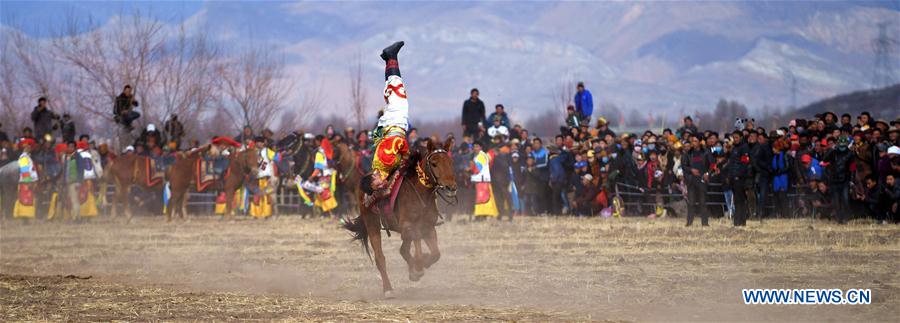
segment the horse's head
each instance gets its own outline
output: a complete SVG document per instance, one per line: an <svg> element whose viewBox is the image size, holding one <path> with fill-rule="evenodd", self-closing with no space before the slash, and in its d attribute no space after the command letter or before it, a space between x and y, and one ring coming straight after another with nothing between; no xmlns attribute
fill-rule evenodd
<svg viewBox="0 0 900 323"><path fill-rule="evenodd" d="M237 169L241 174L249 174L252 178L256 178L258 174L259 150L254 147L246 148L246 149L235 154L234 160L232 162L236 163Z"/></svg>
<svg viewBox="0 0 900 323"><path fill-rule="evenodd" d="M302 138L301 134L296 132L292 132L281 139L274 145L276 150L285 152L290 155L294 154L298 150L302 143L301 137Z"/></svg>
<svg viewBox="0 0 900 323"><path fill-rule="evenodd" d="M440 190L444 192L449 196L454 197L457 191L457 185L453 165L453 161L448 152L450 143L449 142L441 146L428 141L427 146L428 151L423 160L425 170L427 175L432 182L436 190Z"/></svg>

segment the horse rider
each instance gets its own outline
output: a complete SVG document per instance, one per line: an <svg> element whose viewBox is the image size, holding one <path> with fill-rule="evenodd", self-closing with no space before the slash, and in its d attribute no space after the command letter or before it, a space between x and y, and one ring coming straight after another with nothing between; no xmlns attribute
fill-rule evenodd
<svg viewBox="0 0 900 323"><path fill-rule="evenodd" d="M400 74L397 54L405 42L399 41L383 49L381 57L385 62L385 80L384 97L386 104L373 135L375 150L372 167L373 172L362 180L361 187L367 194L364 204L368 207L374 202L390 194L388 179L391 173L400 166L401 160L409 153L409 147L406 136L409 125L408 121L409 107L407 97L407 92Z"/></svg>
<svg viewBox="0 0 900 323"><path fill-rule="evenodd" d="M333 171L330 166L330 160L327 150L329 143L327 139L322 135L314 136L313 147L315 153L312 171L307 178L302 180L301 185L305 190L314 192L318 194L323 192L327 187L323 184L327 183L331 176Z"/></svg>

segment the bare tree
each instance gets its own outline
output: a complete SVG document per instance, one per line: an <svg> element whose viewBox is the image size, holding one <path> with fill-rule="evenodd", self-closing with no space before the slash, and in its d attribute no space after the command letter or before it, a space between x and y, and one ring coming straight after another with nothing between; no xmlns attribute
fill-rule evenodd
<svg viewBox="0 0 900 323"><path fill-rule="evenodd" d="M151 88L156 78L150 65L159 62L167 38L163 31L163 23L135 11L133 15L120 15L103 28L89 19L85 22L81 22L73 16L69 16L63 28L53 40L54 54L60 59L73 67L77 74L73 81L70 96L76 101L72 103L80 112L92 116L94 120L104 120L109 121L113 120L112 107L116 96L125 84L132 85L137 99L142 102L146 98L144 88ZM148 114L156 108L150 101L141 105L141 111ZM107 129L105 135L114 135L113 129L109 127L101 127L97 129Z"/></svg>
<svg viewBox="0 0 900 323"><path fill-rule="evenodd" d="M365 118L368 116L367 111L367 105L365 93L362 86L363 72L361 55L357 54L354 64L350 67L350 101L351 110L356 122L356 129L362 129Z"/></svg>
<svg viewBox="0 0 900 323"><path fill-rule="evenodd" d="M556 87L552 88L551 97L556 108L561 108L564 114L568 106L573 104L575 89L575 82L571 73L572 72L566 72Z"/></svg>
<svg viewBox="0 0 900 323"><path fill-rule="evenodd" d="M251 48L229 62L218 67L218 74L221 78L220 88L226 100L226 109L233 119L237 128L248 125L255 130L261 129L269 125L277 117L284 107L287 96L293 87L292 82L285 78L284 71L285 64L283 60L275 59L265 50L258 48Z"/></svg>
<svg viewBox="0 0 900 323"><path fill-rule="evenodd" d="M163 47L159 63L152 66L155 86L147 89L150 94L149 99L145 104L157 109L145 110L145 119L162 123L169 119L174 114L178 115L187 132L194 128L205 111L215 99L216 91L216 79L214 73L217 67L218 50L206 37L205 31L189 37L183 24L178 28L178 35L170 44Z"/></svg>
<svg viewBox="0 0 900 323"><path fill-rule="evenodd" d="M24 103L16 93L20 93L17 84L19 65L15 63L13 55L14 51L9 36L0 37L0 68L0 106L3 106L0 110L0 122L7 126L7 129L14 129L13 132L22 125L26 111L22 107Z"/></svg>
<svg viewBox="0 0 900 323"><path fill-rule="evenodd" d="M313 86L305 89L301 103L298 108L290 110L294 115L294 117L290 119L284 118L287 120L293 120L290 131L293 131L305 128L311 125L312 118L309 116L314 112L321 111L325 96L324 91L324 84L320 82Z"/></svg>

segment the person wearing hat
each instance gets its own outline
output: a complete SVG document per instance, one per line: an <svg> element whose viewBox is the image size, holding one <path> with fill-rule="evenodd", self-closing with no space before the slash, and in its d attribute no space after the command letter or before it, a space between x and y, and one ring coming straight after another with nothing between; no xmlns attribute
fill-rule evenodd
<svg viewBox="0 0 900 323"><path fill-rule="evenodd" d="M826 177L825 179L828 184L836 214L836 219L839 224L845 224L848 219L849 211L849 184L852 178L850 166L855 157L855 153L848 147L850 143L848 136L843 135L838 138L836 145L825 153L820 163L826 167Z"/></svg>
<svg viewBox="0 0 900 323"><path fill-rule="evenodd" d="M491 137L493 142L504 142L509 136L509 131L507 126L503 125L503 120L501 116L493 116L492 126L487 130L489 136Z"/></svg>
<svg viewBox="0 0 900 323"><path fill-rule="evenodd" d="M17 199L14 206L13 213L13 218L20 218L31 219L35 217L35 208L36 206L34 188L39 179L38 170L32 158L31 154L36 145L36 140L29 138L23 138L17 144L21 152L18 159L19 172L18 181L18 190Z"/></svg>
<svg viewBox="0 0 900 323"><path fill-rule="evenodd" d="M257 176L258 186L258 190L251 201L250 206L249 214L256 218L264 218L272 215L272 207L274 199L275 185L267 185L270 183L277 183L278 177L277 164L281 156L269 147L266 137L258 136L254 139L254 147L259 151Z"/></svg>
<svg viewBox="0 0 900 323"><path fill-rule="evenodd" d="M79 211L77 213L80 217L89 216L97 216L98 214L94 189L94 184L95 180L102 177L102 168L100 165L99 158L95 158L87 140L81 140L76 143L76 152L72 158L76 159L76 166L80 160L81 170L81 176L77 186L79 191L78 198Z"/></svg>
<svg viewBox="0 0 900 323"><path fill-rule="evenodd" d="M596 202L596 198L600 191L598 187L594 182L594 175L587 173L589 174L583 174L580 178L580 184L575 192L575 196L572 202L575 214L579 216L591 216L598 213L599 208Z"/></svg>
<svg viewBox="0 0 900 323"><path fill-rule="evenodd" d="M162 147L163 143L162 135L160 131L156 127L153 123L149 123L146 128L141 134L139 138L144 144L149 151L156 147Z"/></svg>
<svg viewBox="0 0 900 323"><path fill-rule="evenodd" d="M604 138L608 135L616 138L616 133L609 129L609 125L606 119L600 116L597 120L596 131L593 135L597 138Z"/></svg>
<svg viewBox="0 0 900 323"><path fill-rule="evenodd" d="M891 162L892 157L888 151L892 148L897 148L896 150L900 150L900 149L895 146L891 147L890 148L886 142L881 142L876 145L876 159L874 172L877 176L878 183L884 183L885 179L888 174L892 173L892 169ZM895 154L898 152L895 150Z"/></svg>
<svg viewBox="0 0 900 323"><path fill-rule="evenodd" d="M483 219L487 217L497 217L499 213L491 183L492 183L491 170L491 156L485 152L481 143L476 141L473 145L473 158L470 163L471 175L470 180L475 185L476 195L474 206L474 214L477 219Z"/></svg>

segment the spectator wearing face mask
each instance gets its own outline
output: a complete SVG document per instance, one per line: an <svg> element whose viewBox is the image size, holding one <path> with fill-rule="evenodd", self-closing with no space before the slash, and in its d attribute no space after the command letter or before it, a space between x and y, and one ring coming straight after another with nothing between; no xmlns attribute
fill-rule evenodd
<svg viewBox="0 0 900 323"><path fill-rule="evenodd" d="M829 150L825 155L819 165L826 166L826 181L831 192L831 196L834 207L836 217L838 224L844 224L847 222L849 213L849 183L851 179L850 166L856 154L848 148L849 140L848 136L841 136L838 141L835 147Z"/></svg>

